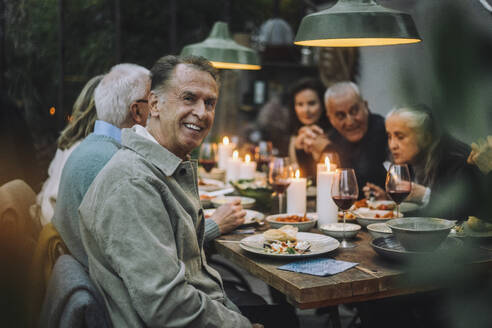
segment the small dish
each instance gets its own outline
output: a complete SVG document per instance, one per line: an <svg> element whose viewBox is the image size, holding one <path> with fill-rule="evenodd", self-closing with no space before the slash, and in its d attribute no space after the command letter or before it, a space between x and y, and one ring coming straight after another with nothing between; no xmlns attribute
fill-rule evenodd
<svg viewBox="0 0 492 328"><path fill-rule="evenodd" d="M265 220L269 223L272 228L277 229L281 228L282 226L289 225L297 227L299 231L305 232L311 230L316 224L318 218L317 213L306 213L306 217L310 220L305 222L285 222L277 221L278 218L289 216L296 216L303 217L305 213L285 213L281 214L267 216Z"/></svg>
<svg viewBox="0 0 492 328"><path fill-rule="evenodd" d="M357 233L361 230L361 226L357 224L349 223L328 223L330 224L325 224L318 228L320 231L329 236L340 239L344 237L344 233L346 239L351 239L356 237ZM345 226L345 233L343 230Z"/></svg>
<svg viewBox="0 0 492 328"><path fill-rule="evenodd" d="M392 230L388 226L386 223L374 223L370 224L366 227L369 232L373 238L374 239L382 237L388 237L392 235Z"/></svg>
<svg viewBox="0 0 492 328"><path fill-rule="evenodd" d="M237 199L241 199L241 204L244 209L248 209L253 207L256 201L253 198L236 196L224 196L220 197L214 198L211 201L214 207L219 207L228 203L230 203Z"/></svg>

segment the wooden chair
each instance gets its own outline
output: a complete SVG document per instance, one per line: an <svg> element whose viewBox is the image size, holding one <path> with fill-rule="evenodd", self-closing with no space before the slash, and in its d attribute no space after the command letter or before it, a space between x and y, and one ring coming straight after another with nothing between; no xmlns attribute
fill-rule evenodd
<svg viewBox="0 0 492 328"><path fill-rule="evenodd" d="M29 267L31 258L40 228L40 223L32 220L29 211L31 206L35 204L36 196L33 190L22 180L14 180L5 184L0 187L0 269L0 289L2 292L0 295L0 308L7 314L2 317L2 324L9 327L20 327L24 326L26 320L25 313L25 302L27 291L27 286Z"/></svg>

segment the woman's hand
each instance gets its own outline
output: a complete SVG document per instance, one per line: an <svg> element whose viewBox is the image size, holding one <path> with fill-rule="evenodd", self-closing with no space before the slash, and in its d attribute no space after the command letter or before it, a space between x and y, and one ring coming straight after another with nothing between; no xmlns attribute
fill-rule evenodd
<svg viewBox="0 0 492 328"><path fill-rule="evenodd" d="M384 189L372 183L368 183L363 187L363 191L366 199L371 199L369 198L373 197L377 200L386 200L390 199L390 198Z"/></svg>
<svg viewBox="0 0 492 328"><path fill-rule="evenodd" d="M308 147L307 143L311 144L311 140L312 140L318 137L319 135L323 135L323 130L319 127L315 125L311 125L313 126L304 126L299 129L298 134L295 139L295 148L298 149L302 149L308 153L310 153L311 152Z"/></svg>
<svg viewBox="0 0 492 328"><path fill-rule="evenodd" d="M210 219L214 220L219 227L221 234L227 233L233 230L238 226L244 223L246 212L242 208L240 198L234 201L221 206L211 215Z"/></svg>

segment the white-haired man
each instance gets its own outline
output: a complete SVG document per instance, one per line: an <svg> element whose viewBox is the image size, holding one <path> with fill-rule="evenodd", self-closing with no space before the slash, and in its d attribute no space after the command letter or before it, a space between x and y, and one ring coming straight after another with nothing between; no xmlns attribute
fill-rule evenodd
<svg viewBox="0 0 492 328"><path fill-rule="evenodd" d="M147 102L150 89L150 72L146 68L132 64L120 64L113 67L104 77L95 90L94 96L98 120L96 120L93 133L86 137L68 159L62 173L54 216L52 221L73 256L86 267L88 266L86 254L80 239L79 226L78 208L87 190L95 177L121 146L121 129L138 124L145 126L149 111Z"/></svg>
<svg viewBox="0 0 492 328"><path fill-rule="evenodd" d="M310 150L318 157L325 152L335 152L339 155L342 167L349 168L354 168L360 190L368 183L374 183L380 186L384 186L386 172L383 163L387 158L387 140L383 116L369 112L368 103L361 96L358 86L352 82L345 81L334 84L325 93L325 100L326 114L333 128L324 136L313 138L305 142ZM364 196L361 191L360 196Z"/></svg>

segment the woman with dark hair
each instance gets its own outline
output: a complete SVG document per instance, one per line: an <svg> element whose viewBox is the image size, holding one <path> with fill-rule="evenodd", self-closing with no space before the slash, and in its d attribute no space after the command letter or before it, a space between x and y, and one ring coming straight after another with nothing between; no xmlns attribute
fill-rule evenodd
<svg viewBox="0 0 492 328"><path fill-rule="evenodd" d="M303 176L312 177L316 177L316 163L319 159L313 157L310 147L306 142L306 138L315 138L326 133L331 126L325 114L325 110L323 100L323 96L325 89L321 82L315 79L306 78L299 81L290 88L288 101L289 105L290 125L290 132L291 136L289 148L289 157L293 163L298 163Z"/></svg>
<svg viewBox="0 0 492 328"><path fill-rule="evenodd" d="M393 110L387 115L385 124L388 137L389 148L395 164L408 164L413 174L412 191L407 200L419 202L425 205L420 213L424 215L453 219L464 219L471 215L476 204L474 193L478 191L476 187L480 185L481 174L476 167L467 163L467 158L470 153L470 147L441 130L427 106L419 105L417 106L405 107ZM386 192L373 184L368 184L363 188L366 196L372 191L379 198L387 198Z"/></svg>
<svg viewBox="0 0 492 328"><path fill-rule="evenodd" d="M99 75L89 80L84 87L75 102L73 108L72 115L67 126L62 132L58 140L58 148L54 158L50 164L48 171L48 178L44 183L41 191L37 197L37 202L41 209L41 214L40 222L44 225L51 221L54 211L58 190L60 180L64 165L70 155L83 139L93 131L97 115L94 100L94 91L97 86L103 77L103 75Z"/></svg>

